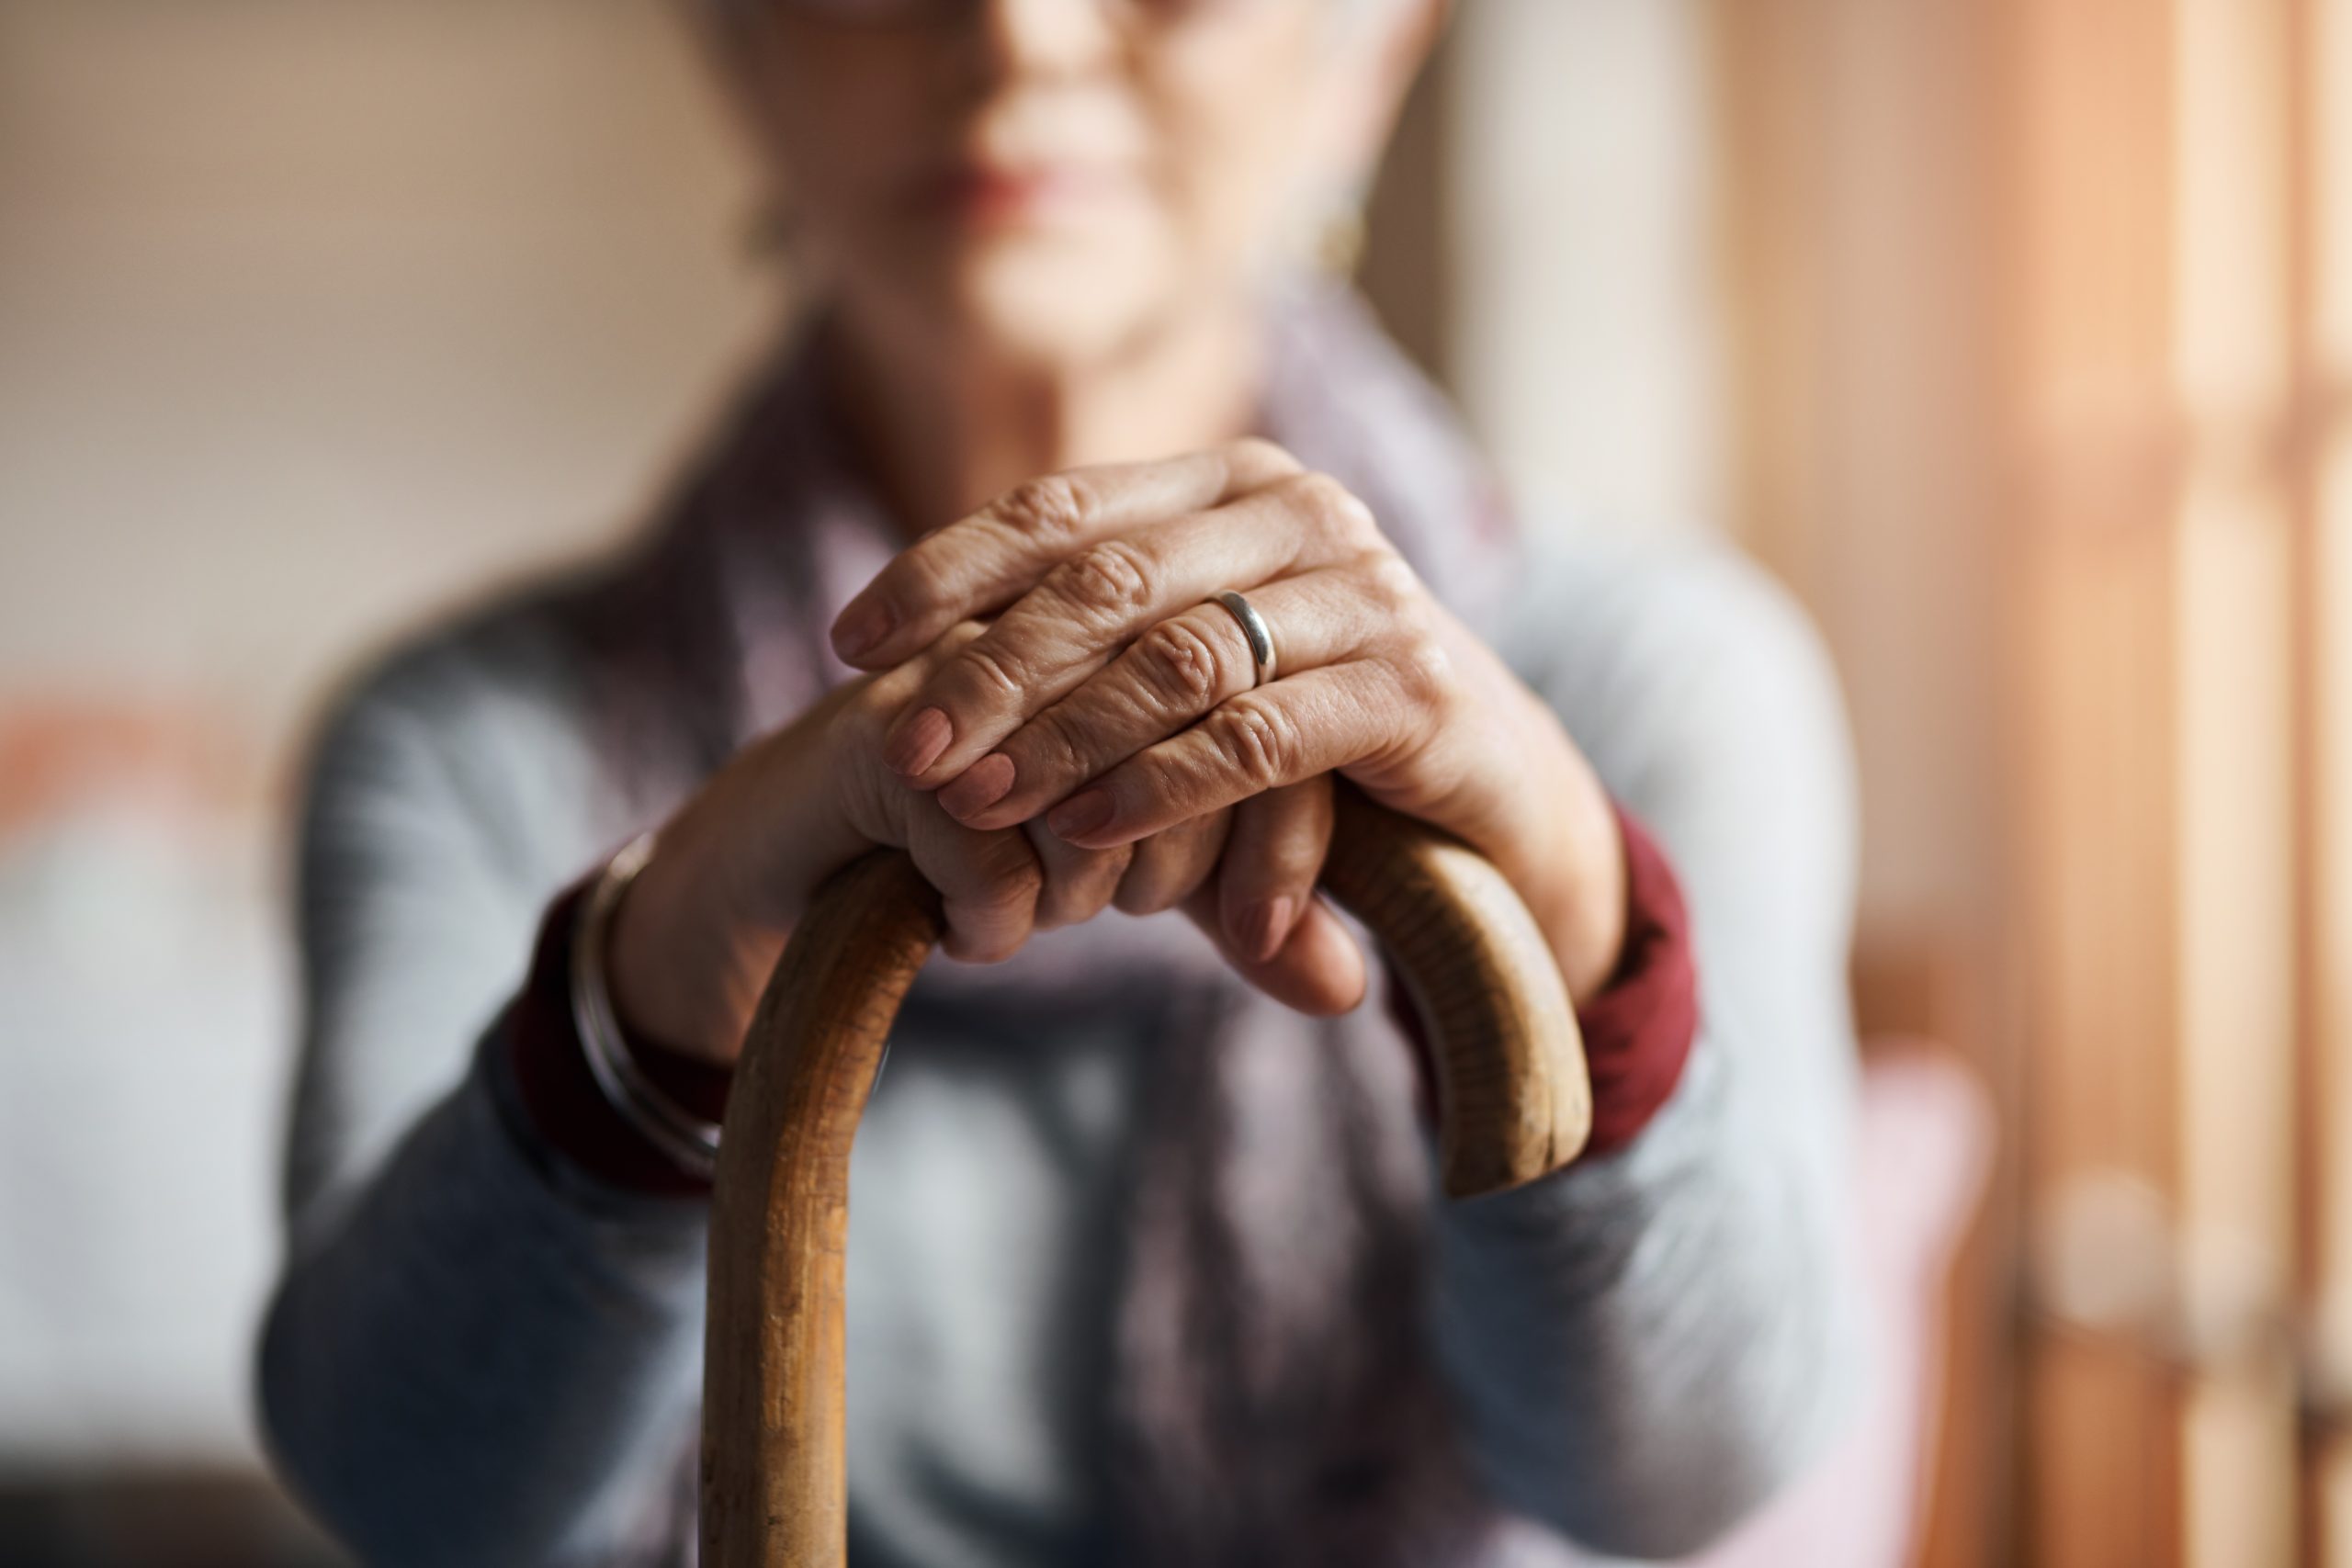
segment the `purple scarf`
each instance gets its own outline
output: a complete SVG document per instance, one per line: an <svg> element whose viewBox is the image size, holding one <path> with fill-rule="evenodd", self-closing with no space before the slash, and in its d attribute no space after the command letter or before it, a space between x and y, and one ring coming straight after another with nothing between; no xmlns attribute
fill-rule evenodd
<svg viewBox="0 0 2352 1568"><path fill-rule="evenodd" d="M1427 1342L1429 1160L1415 1117L1407 1049L1377 1006L1329 1022L1295 1015L1242 987L1188 923L1106 919L1042 936L1012 963L984 969L934 963L918 987L967 1007L1016 1010L1138 983L1176 997L1174 1038L1150 1055L1135 1164L1110 1401L1122 1563L1451 1565L1482 1557L1495 1520L1468 1477ZM598 615L613 754L633 763L647 819L750 739L785 722L849 674L825 636L833 615L897 547L888 519L845 462L804 342L744 400ZM1475 622L1506 585L1516 546L1508 511L1441 396L1412 368L1351 293L1288 295L1271 311L1261 431L1362 497L1434 592ZM680 694L725 694L724 702L680 702Z"/></svg>

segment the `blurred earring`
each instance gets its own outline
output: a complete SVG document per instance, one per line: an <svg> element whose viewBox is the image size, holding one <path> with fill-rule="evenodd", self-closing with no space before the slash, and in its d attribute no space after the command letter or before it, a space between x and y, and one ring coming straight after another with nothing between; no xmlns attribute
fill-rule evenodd
<svg viewBox="0 0 2352 1568"><path fill-rule="evenodd" d="M1366 195L1360 182L1336 182L1314 206L1313 225L1306 238L1307 258L1316 269L1335 281L1345 282L1353 279L1362 260L1367 240Z"/></svg>

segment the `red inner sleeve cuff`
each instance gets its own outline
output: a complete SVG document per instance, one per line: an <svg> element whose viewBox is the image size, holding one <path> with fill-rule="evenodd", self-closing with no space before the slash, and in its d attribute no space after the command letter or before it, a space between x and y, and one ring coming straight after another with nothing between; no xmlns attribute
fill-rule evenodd
<svg viewBox="0 0 2352 1568"><path fill-rule="evenodd" d="M1622 806L1614 806L1627 865L1627 930L1618 969L1607 987L1577 1011L1594 1100L1591 1134L1578 1159L1616 1153L1630 1145L1670 1099L1681 1077L1698 1030L1697 982L1685 902L1671 864L1643 824ZM1412 1004L1392 967L1388 969L1385 1000L1413 1043L1421 1071L1424 1110L1434 1106L1430 1045Z"/></svg>
<svg viewBox="0 0 2352 1568"><path fill-rule="evenodd" d="M662 1196L707 1196L711 1183L678 1166L613 1108L594 1077L575 1027L571 998L571 953L574 929L591 879L585 877L556 897L543 917L528 977L507 1014L508 1046L520 1100L540 1136L559 1154L596 1178L621 1188ZM730 1073L628 1035L625 1042L637 1064L653 1084L692 1112L714 1121L722 1119Z"/></svg>

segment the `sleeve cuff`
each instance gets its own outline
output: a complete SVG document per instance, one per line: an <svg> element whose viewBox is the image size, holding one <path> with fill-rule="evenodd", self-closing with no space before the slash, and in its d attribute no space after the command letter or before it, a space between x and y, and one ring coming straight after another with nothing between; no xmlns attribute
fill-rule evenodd
<svg viewBox="0 0 2352 1568"><path fill-rule="evenodd" d="M1698 1031L1697 982L1685 902L1671 864L1645 827L1621 805L1613 803L1627 867L1627 926L1619 966L1607 987L1577 1011L1593 1100L1591 1134L1577 1160L1608 1156L1629 1146L1671 1098L1680 1079ZM1386 1006L1416 1049L1425 1113L1433 1113L1434 1100L1430 1045L1415 1010L1393 968L1387 968Z"/></svg>
<svg viewBox="0 0 2352 1568"><path fill-rule="evenodd" d="M518 1097L536 1132L551 1149L587 1173L616 1187L656 1196L708 1196L710 1182L679 1167L626 1120L607 1100L590 1070L574 1022L571 998L571 953L573 932L591 879L584 877L556 896L543 917L527 980L507 1013L507 1045ZM723 1118L730 1073L628 1035L625 1043L645 1074L657 1087L694 1112L715 1121Z"/></svg>
<svg viewBox="0 0 2352 1568"><path fill-rule="evenodd" d="M1593 1129L1583 1157L1607 1156L1629 1145L1670 1099L1680 1081L1698 1028L1698 989L1686 905L1671 863L1643 825L1620 805L1615 807L1627 863L1628 925L1619 969L1608 986L1578 1012L1593 1092Z"/></svg>

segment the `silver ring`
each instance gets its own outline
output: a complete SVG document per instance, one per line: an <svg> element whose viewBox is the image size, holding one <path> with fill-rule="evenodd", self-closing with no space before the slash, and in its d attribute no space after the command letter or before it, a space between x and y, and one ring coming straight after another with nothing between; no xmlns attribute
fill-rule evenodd
<svg viewBox="0 0 2352 1568"><path fill-rule="evenodd" d="M1255 666L1256 676L1253 688L1273 679L1276 662L1274 644L1269 624L1240 592L1227 589L1213 595L1213 599L1230 614L1239 625L1249 644Z"/></svg>

